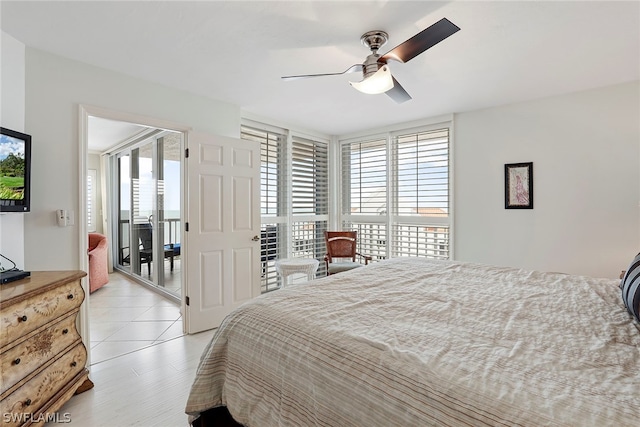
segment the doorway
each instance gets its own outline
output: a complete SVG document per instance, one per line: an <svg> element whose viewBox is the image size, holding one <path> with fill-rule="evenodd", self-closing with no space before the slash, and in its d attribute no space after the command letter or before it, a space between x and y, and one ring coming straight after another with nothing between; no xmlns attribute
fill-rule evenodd
<svg viewBox="0 0 640 427"><path fill-rule="evenodd" d="M81 105L80 133L82 142L88 139L89 118L95 117L129 124L140 123L143 130L125 141L101 152L108 191L106 231L111 240L111 262L115 270L180 304L184 332L193 333L217 327L224 316L245 301L260 294L260 143L194 131L187 127ZM168 184L178 182L180 190L180 227L169 227L176 222L167 201L169 197ZM166 268L171 275L171 253L173 253L174 277L180 277L180 298L167 289ZM80 327L83 340L89 341L89 311L87 303L82 305L80 316ZM167 161L174 161L166 147L177 147L180 173L172 177ZM82 222L80 248L86 248L86 194L81 196ZM87 177L87 147L86 141L81 147L81 176ZM172 133L177 133L179 144L169 142ZM141 239L150 235L151 245L145 246ZM80 264L86 268L86 256L82 256ZM177 261L181 261L180 274L176 274ZM184 223L188 213L191 227ZM184 188L190 188L188 198ZM185 287L187 274L189 289ZM97 292L106 290L108 284Z"/></svg>
<svg viewBox="0 0 640 427"><path fill-rule="evenodd" d="M115 271L109 274L110 282L91 295L87 292L87 304L83 304L80 315L80 331L85 342L91 342L91 352L95 351L96 362L147 345L151 345L184 333L183 314L182 264L185 254L181 244L182 200L182 157L186 128L143 117L137 117L91 107L81 107L81 176L85 174L85 199L81 201L81 234L86 241L86 232L94 230L107 236L109 241L109 263ZM119 223L128 216L128 224L132 224L133 212L138 212L140 218L146 212L147 224L156 228L151 235L151 242L165 242L167 249L154 249L153 243L145 249L139 239L135 247L136 254L147 256L139 274L131 274L132 265L119 262L121 249L126 246L132 247L130 234L127 246L118 237ZM123 156L138 159L137 168L133 173L130 163L128 185L119 185L117 159ZM124 187L128 188L128 209L121 209L120 198ZM130 190L140 185L143 181L142 192ZM170 263L169 248L173 257L173 271ZM139 177L132 186L134 173ZM165 126L172 126L175 130L168 131ZM154 203L149 209L149 200ZM135 193L140 197L132 199Z"/></svg>

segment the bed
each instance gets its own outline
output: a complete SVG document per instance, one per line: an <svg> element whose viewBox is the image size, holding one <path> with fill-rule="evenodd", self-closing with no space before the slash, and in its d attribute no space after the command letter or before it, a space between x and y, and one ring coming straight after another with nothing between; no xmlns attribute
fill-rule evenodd
<svg viewBox="0 0 640 427"><path fill-rule="evenodd" d="M459 262L402 258L383 261L372 265L272 292L249 301L227 317L204 352L185 408L192 422L212 408L226 407L235 421L246 426L637 426L640 419L640 324L627 312L621 298L619 281Z"/></svg>

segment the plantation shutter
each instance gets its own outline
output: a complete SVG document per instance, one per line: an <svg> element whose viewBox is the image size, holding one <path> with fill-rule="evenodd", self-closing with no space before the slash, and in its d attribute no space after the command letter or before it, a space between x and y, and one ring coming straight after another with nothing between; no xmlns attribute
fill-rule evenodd
<svg viewBox="0 0 640 427"><path fill-rule="evenodd" d="M373 261L386 258L387 226L387 174L388 168L387 139L376 139L374 140L350 143L342 145L342 195L343 229L358 231L357 252L372 256Z"/></svg>
<svg viewBox="0 0 640 427"><path fill-rule="evenodd" d="M448 166L449 162L448 151L448 129L433 131L396 137L394 152L395 156L396 184L397 188L396 193L395 213L400 216L407 216L446 217L448 213Z"/></svg>
<svg viewBox="0 0 640 427"><path fill-rule="evenodd" d="M266 130L245 126L241 127L241 138L246 140L259 141L261 148L261 275L261 292L266 292L279 289L280 279L275 269L275 260L286 257L286 244L288 229L286 221L287 206L286 199L286 137L283 132L279 132L275 130Z"/></svg>
<svg viewBox="0 0 640 427"><path fill-rule="evenodd" d="M294 138L292 142L292 215L328 215L328 147L325 143L298 138Z"/></svg>
<svg viewBox="0 0 640 427"><path fill-rule="evenodd" d="M358 252L372 256L373 260L402 256L421 256L433 258L449 258L450 209L449 204L449 127L439 127L418 132L400 133L382 139L344 142L342 146L342 229L358 231Z"/></svg>
<svg viewBox="0 0 640 427"><path fill-rule="evenodd" d="M97 171L94 169L89 169L87 172L87 196L87 228L88 232L95 232L97 228L97 203L96 199Z"/></svg>
<svg viewBox="0 0 640 427"><path fill-rule="evenodd" d="M343 145L342 151L343 163L350 166L343 168L342 174L343 192L343 214L369 214L378 215L386 212L387 194L387 158L386 139L377 140Z"/></svg>
<svg viewBox="0 0 640 427"><path fill-rule="evenodd" d="M445 259L449 259L449 130L447 128L396 136L394 142L394 169L395 173L394 222L391 228L391 243L390 252L391 256L421 256Z"/></svg>
<svg viewBox="0 0 640 427"><path fill-rule="evenodd" d="M328 218L328 146L327 142L315 141L298 137L292 137L291 184L292 188L291 197L292 221L291 225L292 249L292 256L297 257L315 258L322 261L326 252L324 237L324 232L327 228ZM318 273L320 275L324 275L325 263L321 262Z"/></svg>

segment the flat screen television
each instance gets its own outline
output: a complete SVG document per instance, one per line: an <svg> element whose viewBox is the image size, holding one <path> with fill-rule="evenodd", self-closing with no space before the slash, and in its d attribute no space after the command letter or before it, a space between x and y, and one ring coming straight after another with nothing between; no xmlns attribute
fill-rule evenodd
<svg viewBox="0 0 640 427"><path fill-rule="evenodd" d="M30 179L31 157L31 136L27 134L0 127L0 212L30 212Z"/></svg>

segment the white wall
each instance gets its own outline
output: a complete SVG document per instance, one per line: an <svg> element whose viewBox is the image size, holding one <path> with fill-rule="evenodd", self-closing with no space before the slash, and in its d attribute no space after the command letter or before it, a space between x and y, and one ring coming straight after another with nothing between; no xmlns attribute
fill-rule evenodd
<svg viewBox="0 0 640 427"><path fill-rule="evenodd" d="M0 109L0 123L2 127L25 133L25 46L14 38L4 32L0 32L1 53L0 60L0 92L1 96ZM24 228L24 218L27 213L5 213L0 215L0 253L16 263L18 268L25 269L23 232ZM4 259L0 259L2 266L6 269L11 268L13 265Z"/></svg>
<svg viewBox="0 0 640 427"><path fill-rule="evenodd" d="M228 136L239 137L240 111L238 107L160 85L70 60L35 49L26 47L26 129L32 136L32 212L25 216L24 240L25 244L25 268L29 270L79 269L79 226L61 227L56 226L54 211L58 209L73 209L77 215L80 203L78 114L80 104L93 106L181 124L195 130Z"/></svg>
<svg viewBox="0 0 640 427"><path fill-rule="evenodd" d="M639 82L616 86L497 108L457 114L454 121L455 193L455 250L457 259L546 270L615 278L640 249L640 139ZM24 215L25 269L33 270L78 268L78 227L56 227L53 211L60 208L77 210L79 205L78 150L78 103L181 123L197 130L238 137L241 113L237 107L27 48L26 53L26 132L33 134L32 212ZM533 161L535 208L531 210L504 210L504 163ZM2 241L6 242L3 217ZM3 36L3 63L6 55Z"/></svg>
<svg viewBox="0 0 640 427"><path fill-rule="evenodd" d="M525 103L459 114L455 115L455 257L461 260L602 277L617 277L640 249L640 83L635 82ZM505 210L504 205L504 163L534 162L534 210Z"/></svg>

